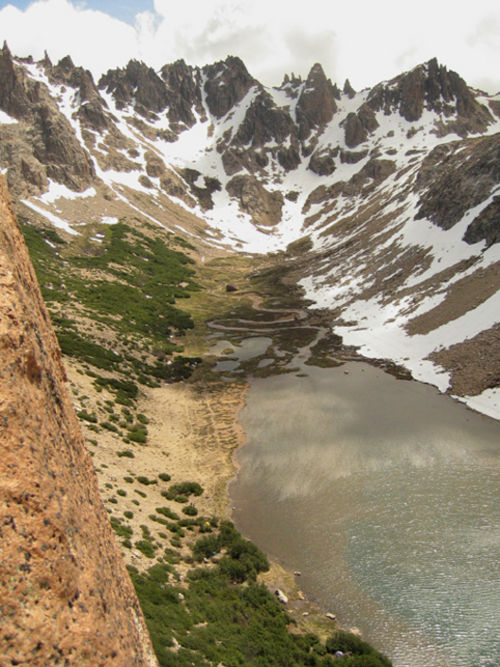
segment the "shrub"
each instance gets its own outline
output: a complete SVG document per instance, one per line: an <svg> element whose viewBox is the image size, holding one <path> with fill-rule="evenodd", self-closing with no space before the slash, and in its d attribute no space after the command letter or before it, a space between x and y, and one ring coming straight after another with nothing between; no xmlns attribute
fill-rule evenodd
<svg viewBox="0 0 500 667"><path fill-rule="evenodd" d="M130 450L124 450L122 451L118 451L117 454L118 457L122 457L133 458L135 457L134 453Z"/></svg>
<svg viewBox="0 0 500 667"><path fill-rule="evenodd" d="M179 519L179 515L178 515L167 507L159 507L155 509L157 513L167 517L175 521Z"/></svg>
<svg viewBox="0 0 500 667"><path fill-rule="evenodd" d="M113 424L107 421L105 421L100 423L100 425L104 428L112 432L117 433L119 432L118 428Z"/></svg>
<svg viewBox="0 0 500 667"><path fill-rule="evenodd" d="M137 476L136 478L138 482L144 485L157 484L157 480L155 479L150 480L148 477L144 476Z"/></svg>
<svg viewBox="0 0 500 667"><path fill-rule="evenodd" d="M192 548L194 559L200 562L205 558L207 558L219 552L220 546L220 537L217 535L207 535L209 536L204 536L198 539Z"/></svg>
<svg viewBox="0 0 500 667"><path fill-rule="evenodd" d="M150 540L142 540L135 542L135 547L144 554L147 558L153 558L155 553L155 547Z"/></svg>
<svg viewBox="0 0 500 667"><path fill-rule="evenodd" d="M128 430L127 435L128 439L139 444L145 444L147 441L147 431L143 428L133 428L132 430Z"/></svg>
<svg viewBox="0 0 500 667"><path fill-rule="evenodd" d="M97 418L95 414L89 414L86 410L82 410L77 413L77 414L79 418L91 423L96 424L97 422Z"/></svg>
<svg viewBox="0 0 500 667"><path fill-rule="evenodd" d="M167 473L160 473L158 476L160 480L167 482L171 480L171 476Z"/></svg>
<svg viewBox="0 0 500 667"><path fill-rule="evenodd" d="M391 667L391 661L365 641L353 634L342 630L338 630L329 638L328 638L325 645L328 652L333 654L337 651L341 651L344 653L351 653L354 657L347 664L354 667Z"/></svg>
<svg viewBox="0 0 500 667"><path fill-rule="evenodd" d="M189 496L192 495L199 496L203 493L203 489L199 483L193 482L184 482L171 485L167 491L163 491L162 495L168 499L183 503L187 502Z"/></svg>
<svg viewBox="0 0 500 667"><path fill-rule="evenodd" d="M190 504L190 505L183 507L182 510L183 513L189 516L195 516L199 513L197 509L194 505Z"/></svg>

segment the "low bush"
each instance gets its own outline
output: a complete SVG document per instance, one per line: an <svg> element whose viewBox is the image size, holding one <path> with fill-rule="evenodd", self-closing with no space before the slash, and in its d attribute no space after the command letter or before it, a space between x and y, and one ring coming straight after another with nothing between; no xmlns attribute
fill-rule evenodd
<svg viewBox="0 0 500 667"><path fill-rule="evenodd" d="M148 558L154 558L155 552L155 547L151 541L143 539L135 542L135 547Z"/></svg>
<svg viewBox="0 0 500 667"><path fill-rule="evenodd" d="M345 664L351 667L391 667L392 663L388 658L376 650L368 643L356 635L342 630L337 630L331 637L327 639L325 646L328 653L334 654L338 651L355 657L348 658Z"/></svg>
<svg viewBox="0 0 500 667"><path fill-rule="evenodd" d="M175 521L179 520L179 515L178 515L167 507L157 507L155 510L157 513L167 517Z"/></svg>
<svg viewBox="0 0 500 667"><path fill-rule="evenodd" d="M107 421L105 421L100 423L100 426L112 432L117 433L119 432L119 430L116 425Z"/></svg>
<svg viewBox="0 0 500 667"><path fill-rule="evenodd" d="M130 441L140 444L145 444L147 441L147 435L146 431L142 430L135 430L131 431L128 431L127 436Z"/></svg>
<svg viewBox="0 0 500 667"><path fill-rule="evenodd" d="M171 485L166 491L162 491L162 496L170 500L174 500L176 502L183 503L187 502L190 495L200 496L203 492L203 488L199 483L193 482L184 482Z"/></svg>
<svg viewBox="0 0 500 667"><path fill-rule="evenodd" d="M97 422L97 418L95 414L89 414L86 410L82 410L77 413L78 417L83 420L91 423L96 424Z"/></svg>
<svg viewBox="0 0 500 667"><path fill-rule="evenodd" d="M122 520L115 517L111 517L110 520L111 525L114 531L118 536L129 540L133 533L133 529L129 526L122 523Z"/></svg>
<svg viewBox="0 0 500 667"><path fill-rule="evenodd" d="M183 513L189 516L195 516L199 513L197 509L194 505L190 504L190 505L183 507L182 510Z"/></svg>
<svg viewBox="0 0 500 667"><path fill-rule="evenodd" d="M135 457L134 453L130 450L124 450L122 451L118 451L117 454L118 457L122 457L133 458Z"/></svg>
<svg viewBox="0 0 500 667"><path fill-rule="evenodd" d="M136 478L138 482L144 485L156 484L157 482L158 481L154 479L152 480L151 481L148 477L140 475L141 476L137 476Z"/></svg>

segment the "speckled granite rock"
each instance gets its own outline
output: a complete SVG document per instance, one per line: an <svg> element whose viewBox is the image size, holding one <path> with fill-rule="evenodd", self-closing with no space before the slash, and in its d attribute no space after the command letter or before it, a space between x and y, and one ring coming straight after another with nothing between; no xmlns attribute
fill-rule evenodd
<svg viewBox="0 0 500 667"><path fill-rule="evenodd" d="M4 181L0 177L0 615L0 664L61 665L157 665L134 590L123 563L98 492L96 478L65 383L65 374L58 345L21 234L14 216Z"/></svg>

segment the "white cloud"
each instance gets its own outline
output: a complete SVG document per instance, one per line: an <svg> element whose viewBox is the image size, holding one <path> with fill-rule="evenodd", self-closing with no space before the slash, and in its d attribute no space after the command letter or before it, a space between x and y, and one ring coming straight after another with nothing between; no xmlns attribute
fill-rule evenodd
<svg viewBox="0 0 500 667"><path fill-rule="evenodd" d="M53 61L58 60L69 53L76 64L80 64L98 74L107 68L107 64L125 64L129 59L131 54L137 54L137 33L134 28L100 11L76 8L67 0L40 0L33 3L23 12L11 6L0 11L0 38L7 41L11 50L15 55L24 56L31 55L36 59L42 58L45 48Z"/></svg>
<svg viewBox="0 0 500 667"><path fill-rule="evenodd" d="M441 63L457 71L471 84L489 88L493 92L500 89L498 27L500 23L500 9L496 0L476 0L473 6L446 0L422 0L411 4L397 0L361 1L353 4L338 0L254 0L182 0L155 0L155 13L145 12L138 14L134 28L104 13L71 4L68 0L36 0L23 12L10 7L0 10L0 39L7 39L14 54L42 57L45 47L54 61L70 52L76 63L85 65L97 75L110 67L124 64L133 57L142 59L156 67L180 58L192 64L202 65L234 54L242 57L251 73L268 85L279 84L284 73L293 71L304 76L315 62L320 61L328 75L341 86L346 76L359 89L396 75L403 70L436 56Z"/></svg>

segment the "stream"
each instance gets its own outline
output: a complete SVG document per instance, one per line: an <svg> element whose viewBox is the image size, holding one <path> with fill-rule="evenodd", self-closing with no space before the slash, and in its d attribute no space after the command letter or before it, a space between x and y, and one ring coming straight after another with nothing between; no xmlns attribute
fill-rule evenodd
<svg viewBox="0 0 500 667"><path fill-rule="evenodd" d="M275 332L288 324L293 329L306 327L300 312L293 318L284 318L282 309L266 309L263 320L215 324L214 353L221 356L216 367L228 380L245 374L250 383L246 406L239 414L248 441L238 453L240 472L230 488L234 520L240 530L271 556L291 570L301 570L300 588L326 611L335 612L342 627L358 627L365 638L392 658L395 667L498 667L500 663L500 423L472 411L427 385L398 379L380 369L357 360L326 368L307 364L313 347L326 331L317 325L307 344L293 352L276 344ZM277 327L270 321L275 313Z"/></svg>

